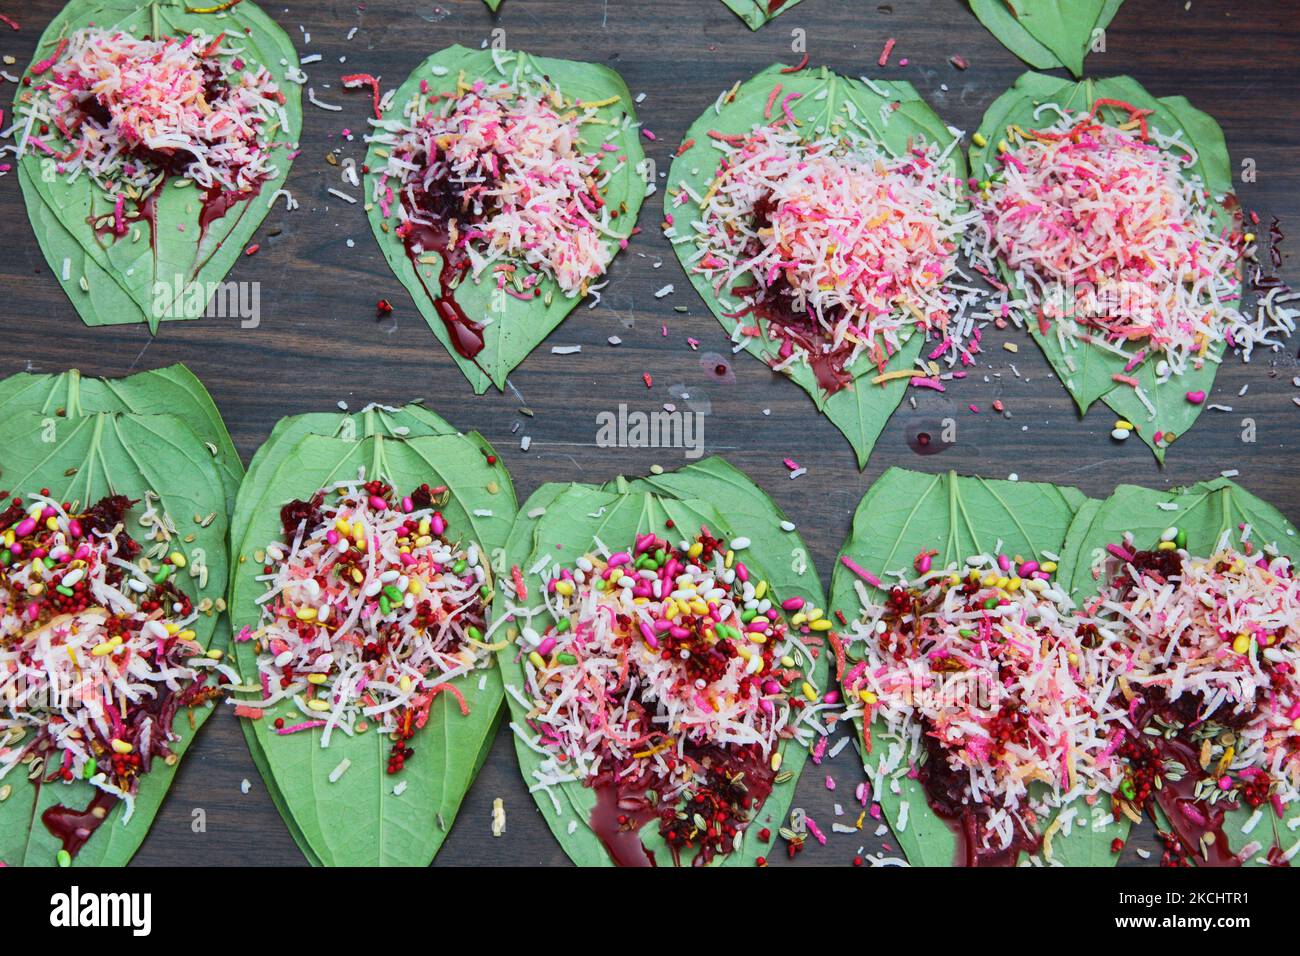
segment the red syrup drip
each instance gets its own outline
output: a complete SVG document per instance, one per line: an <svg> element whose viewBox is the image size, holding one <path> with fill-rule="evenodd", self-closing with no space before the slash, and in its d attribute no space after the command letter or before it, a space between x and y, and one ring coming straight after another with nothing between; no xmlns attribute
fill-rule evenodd
<svg viewBox="0 0 1300 956"><path fill-rule="evenodd" d="M61 841L63 849L71 856L75 856L107 818L117 799L113 794L97 790L89 805L82 812L63 805L51 806L42 813L42 821L48 831Z"/></svg>
<svg viewBox="0 0 1300 956"><path fill-rule="evenodd" d="M409 221L399 228L399 235L424 289L449 335L453 348L463 358L474 361L484 348L483 326L469 318L455 298L455 290L468 274L470 266L469 256L464 250L450 247L448 229ZM437 252L443 260L438 279L439 290L436 296L422 278L420 257L431 252Z"/></svg>

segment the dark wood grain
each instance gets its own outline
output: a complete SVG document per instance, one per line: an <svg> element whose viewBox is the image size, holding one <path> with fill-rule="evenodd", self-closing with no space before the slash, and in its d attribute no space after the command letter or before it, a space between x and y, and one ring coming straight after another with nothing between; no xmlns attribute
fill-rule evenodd
<svg viewBox="0 0 1300 956"><path fill-rule="evenodd" d="M360 207L339 203L325 190L346 187L324 156L363 158L364 146L339 131L364 129L369 97L339 90L342 72L372 71L393 87L431 51L454 42L474 46L500 27L509 43L541 54L601 60L620 71L634 94L646 92L640 115L657 137L648 150L664 171L685 128L729 85L790 54L791 30L805 29L811 59L844 72L910 80L950 124L973 131L987 106L1025 68L986 33L960 0L808 0L755 34L715 0L508 0L496 19L479 0L264 3L305 53L324 54L309 70L319 97L346 106L339 114L307 106L303 149L288 184L303 208L273 212L257 236L262 251L238 263L231 278L261 283L262 325L242 330L233 319L169 324L153 339L143 327L87 329L78 321L34 244L15 177L0 180L0 216L7 251L0 259L0 374L79 368L109 377L183 360L208 384L246 461L283 414L422 398L460 427L479 429L503 452L521 500L545 480L597 480L682 464L676 453L594 448L596 414L624 402L647 411L682 394L707 407L706 446L748 472L799 522L825 583L860 495L890 465L1069 483L1103 497L1121 480L1168 488L1239 468L1241 483L1299 520L1295 349L1223 365L1216 393L1233 413L1207 412L1160 468L1138 441L1116 446L1108 436L1113 417L1100 407L1082 421L1032 342L1010 332L993 334L979 372L944 396L926 392L892 416L864 473L857 472L851 449L797 388L742 354L723 381L711 370L729 349L720 328L694 296L659 230L662 192L645 203L641 234L616 264L602 305L579 308L511 378L515 391L475 398L379 255ZM1156 95L1183 94L1222 123L1234 160L1255 159L1259 180L1239 187L1244 207L1300 224L1300 123L1295 96L1300 87L1300 2L1128 0L1108 33L1107 52L1089 58L1091 74L1130 73ZM258 779L232 716L222 711L207 725L136 860L137 864L297 864L302 862ZM520 780L508 731L502 731L438 859L439 864L557 864L565 861ZM836 801L849 810L861 772L849 748L832 763L807 769L796 800L829 832ZM22 20L22 32L0 31L0 52L25 64L59 0L0 1L0 9ZM906 435L950 415L959 421L956 446L922 459L908 449ZM800 863L848 863L861 848L881 849L869 826L863 838L841 835L802 854ZM504 798L509 830L500 840L490 837L491 803ZM879 70L875 61L887 37L898 38L890 68ZM397 305L390 320L374 319L380 295ZM793 482L782 463L789 456L810 469ZM555 344L582 344L579 355L550 355ZM1257 442L1240 440L1246 417L1256 422ZM1007 418L988 411L995 397L1006 403ZM1001 350L1003 338L1021 344L1018 356ZM657 300L653 292L670 282L677 293ZM949 65L955 53L971 63L964 72ZM702 340L700 353L686 347L687 335ZM200 810L207 830L191 832Z"/></svg>

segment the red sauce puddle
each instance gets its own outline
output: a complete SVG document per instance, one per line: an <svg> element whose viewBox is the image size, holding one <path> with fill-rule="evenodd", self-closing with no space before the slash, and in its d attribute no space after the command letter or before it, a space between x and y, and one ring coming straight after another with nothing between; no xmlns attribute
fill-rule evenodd
<svg viewBox="0 0 1300 956"><path fill-rule="evenodd" d="M1018 826L1012 840L1005 849L993 849L985 845L988 831L985 825L986 815L981 808L968 804L968 787L965 777L950 768L945 760L942 747L926 728L925 734L927 759L918 772L918 780L924 787L930 809L945 822L956 838L958 844L953 865L965 867L1010 867L1016 864L1021 852L1032 854L1041 848L1042 836L1029 836Z"/></svg>
<svg viewBox="0 0 1300 956"><path fill-rule="evenodd" d="M117 800L116 796L104 791L97 790L89 805L82 812L63 805L51 806L42 813L42 821L49 832L61 841L63 849L73 858L105 821Z"/></svg>
<svg viewBox="0 0 1300 956"><path fill-rule="evenodd" d="M709 842L687 842L678 836L695 826L690 820L678 821L676 815L678 808L693 816L700 804L692 798L703 793L706 801L716 798L738 807L746 815L744 825L751 825L773 788L775 774L758 747L723 748L710 745L695 747L687 745L685 759L697 770L696 779L703 782L674 804L668 804L662 799L663 781L647 776L617 778L615 772L604 774L587 783L595 791L596 801L589 819L589 826L605 847L616 865L624 867L646 867L659 865L653 854L644 846L639 835L642 828L658 818L661 832L671 849L675 865L680 865L682 850L699 848L692 865L705 865L720 852ZM738 779L741 787L729 782ZM659 799L650 800L652 791Z"/></svg>

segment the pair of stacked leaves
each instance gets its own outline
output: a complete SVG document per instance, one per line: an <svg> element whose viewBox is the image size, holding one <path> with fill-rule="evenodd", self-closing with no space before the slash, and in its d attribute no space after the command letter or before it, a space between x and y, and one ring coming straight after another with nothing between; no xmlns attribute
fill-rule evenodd
<svg viewBox="0 0 1300 956"><path fill-rule="evenodd" d="M505 585L514 567L520 569L530 599L522 604L534 603L546 584L542 576L548 565L571 566L576 559L597 549L597 540L612 549L623 548L641 534L693 538L704 525L718 538L749 537L751 544L742 557L750 571L768 580L776 602L796 595L812 606L824 607L823 592L804 543L796 531L782 530L790 524L779 508L747 475L715 456L667 473L631 480L620 477L600 487L577 483L548 483L537 489L521 508L497 573L501 586L493 615L509 614L514 595ZM541 788L534 793L537 805L566 854L579 866L613 866L604 844L588 825L596 800L595 791L579 781L561 784L553 797ZM781 744L783 775L746 829L739 849L714 861L722 865L750 865L771 848L758 837L759 829L783 826L807 752L791 739ZM495 637L511 641L497 655L505 684L517 693L507 694L521 771L531 790L542 757L519 734L528 727L527 684L517 642L518 628L507 620ZM642 843L659 862L674 859L653 823L641 830ZM813 686L825 689L828 654L822 653L806 672ZM551 621L544 611L533 626L541 633Z"/></svg>
<svg viewBox="0 0 1300 956"><path fill-rule="evenodd" d="M1062 555L1061 581L1067 580L1064 569L1071 548L1073 522L1079 510L1097 504L1074 488L1038 483L963 477L951 472L935 476L891 467L861 500L842 554L887 583L893 572L912 572L913 558L923 550L936 550L932 566L962 565L969 556L994 553L999 541L1002 554L1039 557L1045 552ZM905 774L897 780L898 793L889 784L877 786L874 793L894 831L897 842L913 865L950 867L959 856L957 840L946 821L930 809L923 784ZM1070 832L1057 831L1051 845L1053 862L1079 866L1109 866L1116 861L1109 848L1113 838L1126 836L1129 823L1093 828L1095 818L1110 819L1109 802L1102 800L1092 809L1081 801ZM859 618L862 610L856 587L859 577L840 561L832 574L831 607L849 621ZM879 746L886 727L878 721L873 727L873 738ZM873 598L883 601L888 593L862 582ZM850 665L862 657L853 644L846 644ZM905 803L907 818L904 829L897 826ZM856 730L860 749L863 730L859 716ZM875 760L863 753L864 766L871 768Z"/></svg>
<svg viewBox="0 0 1300 956"><path fill-rule="evenodd" d="M243 470L213 401L197 378L181 364L116 380L83 379L76 370L57 375L21 374L0 381L0 486L19 497L47 488L53 497L89 507L107 495L120 494L138 500L127 515L126 531L147 547L138 523L147 494L158 496L158 507L170 517L178 533L171 547L186 553L191 570L207 565L206 588L191 574L178 574L175 580L198 607L204 601L212 610L200 613L192 628L203 647L220 646L229 627L213 606L223 597L227 581L226 518ZM61 845L40 821L41 813L58 803L81 810L98 791L88 782L32 784L21 764L2 781L13 789L0 806L0 859L9 864L50 865ZM157 761L141 779L131 820L123 825L124 804L117 802L101 827L71 861L76 866L125 866L144 839L180 764ZM177 715L172 730L180 738L171 747L182 758L215 705L209 704Z"/></svg>
<svg viewBox="0 0 1300 956"><path fill-rule="evenodd" d="M724 4L745 22L751 30L757 30L768 22L796 5L800 0L723 0Z"/></svg>
<svg viewBox="0 0 1300 956"><path fill-rule="evenodd" d="M429 56L397 90L380 128L390 130L401 124L411 100L419 95L427 110L430 99L458 96L460 84L522 82L560 91L567 101L598 103L614 100L596 110L600 122L584 124L578 146L585 154L601 153L600 174L610 176L600 193L608 208L621 211L615 224L624 240L630 236L647 189L644 161L632 97L619 73L598 64L533 56L523 51L475 50L455 45ZM397 233L399 203L394 203L387 218L374 198L375 181L386 165L387 149L380 143L372 143L365 162L371 171L366 178L367 214L374 234L391 269L406 288L426 322L479 395L492 386L502 391L509 373L579 304L580 296L567 297L553 279L539 272L538 295L526 300L499 293L489 276L467 277L455 290L455 301L472 321L484 324L482 350L472 358L462 356L454 346L449 329L436 308L433 290L438 290L441 262L415 264ZM605 237L606 248L617 254L619 238ZM614 151L600 152L605 143L618 147Z"/></svg>
<svg viewBox="0 0 1300 956"><path fill-rule="evenodd" d="M936 549L935 568L993 551L999 541L1005 554L1041 555L1045 552L1061 555L1055 581L1078 606L1097 594L1099 585L1091 570L1105 554L1106 544L1122 542L1125 532L1131 532L1138 547L1151 548L1171 524L1186 532L1189 554L1212 554L1223 532L1247 523L1257 544L1275 543L1284 555L1295 549L1296 529L1274 508L1224 478L1169 493L1125 484L1103 501L1088 498L1075 489L1051 484L1002 481L949 474L934 476L891 467L863 498L842 553L883 580L893 571L909 573L914 556L924 549ZM885 785L874 792L908 860L914 865L949 866L957 858L957 842L947 823L930 809L923 786L906 775L898 780L899 793ZM1071 866L1111 866L1118 860L1110 850L1112 839L1128 835L1128 819L1101 828L1086 824L1111 819L1109 801L1099 800L1091 809L1081 801L1070 834L1056 833L1052 841L1052 861ZM856 574L840 561L832 572L831 607L852 621L861 613ZM1224 829L1237 850L1249 840L1241 831L1252 812L1244 809L1229 812ZM1300 811L1293 806L1281 821L1270 816L1272 834L1281 834ZM901 832L897 826L902 803L908 803L908 822ZM883 599L886 593L861 582L875 599ZM872 734L878 741L885 728L877 723ZM865 767L873 762L864 754Z"/></svg>
<svg viewBox="0 0 1300 956"><path fill-rule="evenodd" d="M694 200L678 207L674 200L684 185L694 197L707 195L722 155L712 144L711 132L732 136L748 136L755 126L770 122L763 117L773 89L779 82L784 95L801 94L789 107L810 138L845 133L866 136L891 155L902 156L919 140L944 148L954 141L951 131L908 82L875 81L870 85L826 70L792 72L777 63L742 84L720 110L709 109L691 126L682 143L692 146L678 153L669 172L670 196L665 208L677 219L668 234L693 286L728 333L756 321L763 335L747 339L746 351L769 365L779 361L780 337L769 333L766 321L755 316L735 318L735 299L725 303L714 291L710 279L693 269L690 258L697 252L693 223L701 213ZM787 374L810 395L818 410L829 418L855 448L859 468L863 468L887 420L907 392L906 377L875 384L871 381L882 372L865 354L845 369L854 377L851 385L827 396L807 361L798 361L788 367ZM925 334L911 330L883 372L911 369L921 352ZM950 175L964 180L967 171L961 151L953 148L948 159Z"/></svg>
<svg viewBox="0 0 1300 956"><path fill-rule="evenodd" d="M1123 4L1123 0L970 0L971 8L982 24L1012 53L1035 68L1041 70L1065 67L1076 77L1082 76L1084 59L1092 48L1096 31L1105 30Z"/></svg>
<svg viewBox="0 0 1300 956"><path fill-rule="evenodd" d="M410 740L417 756L396 776L386 773L388 738L374 728L351 737L336 732L324 749L319 728L279 737L272 724L280 716L290 725L301 719L291 700L268 709L262 719L240 721L250 753L294 841L314 866L422 866L431 863L490 747L503 693L497 670L474 670L453 681L469 705L469 716L462 716L451 693L438 695L431 708L428 723ZM415 403L401 408L372 406L358 413L315 413L283 418L251 461L232 514L231 536L233 563L229 604L235 633L259 628L262 562L258 557L269 544L283 540L279 509L291 500L304 500L337 481L382 478L401 496L423 484L448 486L451 498L442 509L452 533L477 542L483 555L500 554L515 518L516 502L509 474L480 434L462 434L436 414ZM242 698L259 698L257 656L253 641L234 642ZM345 759L351 763L335 784L327 778Z"/></svg>
<svg viewBox="0 0 1300 956"><path fill-rule="evenodd" d="M18 162L18 175L32 225L47 262L83 321L91 326L146 322L155 333L161 320L199 318L205 313L215 285L223 280L270 209L271 201L286 179L302 126L300 85L288 78L301 72L297 55L288 35L250 0L215 15L191 12L185 0L72 0L51 23L39 41L33 65L53 55L61 40L88 26L123 31L135 37L183 36L199 29L211 37L226 32L250 71L264 65L284 95L289 128L276 127L268 141L277 144L270 161L275 171L254 197L237 202L205 228L200 227L201 194L186 178L168 180L158 187L153 236L148 221L136 224L131 235L116 240L99 236L91 223L114 210L114 199L84 174L71 183L57 170L55 160L32 148ZM16 116L22 119L31 88L48 76L34 76L29 67L14 102Z"/></svg>
<svg viewBox="0 0 1300 956"><path fill-rule="evenodd" d="M1043 125L1034 113L1040 104L1051 103L1071 112L1091 112L1099 100L1119 100L1149 112L1148 127L1168 137L1177 137L1195 153L1197 161L1186 168L1186 175L1199 177L1214 202L1216 226L1221 230L1234 228L1234 217L1222 203L1232 194L1231 163L1223 133L1216 121L1180 96L1153 98L1139 83L1125 76L1077 82L1028 71L987 109L979 130L986 145L970 147L971 174L983 180L996 175L1002 167L996 160L996 144L1008 137L1009 126L1028 131ZM1156 443L1156 432L1183 436L1207 405L1186 401L1187 391L1204 391L1208 397L1225 347L1222 341L1212 346L1201 370L1191 368L1159 385L1156 369L1162 355L1152 349L1140 366L1125 372L1125 358L1083 342L1072 344L1068 336L1063 351L1053 327L1044 335L1033 316L1026 317L1031 334L1074 399L1081 415L1099 398L1123 419L1139 425L1137 433L1163 464L1168 440ZM1131 386L1114 382L1111 376L1120 372L1133 376L1156 409L1154 420ZM999 269L1006 283L1014 288L1014 271L999 262Z"/></svg>
<svg viewBox="0 0 1300 956"><path fill-rule="evenodd" d="M1279 511L1230 480L1219 478L1170 493L1123 484L1104 502L1087 502L1077 514L1069 536L1071 543L1060 569L1061 581L1069 583L1075 602L1081 604L1096 595L1102 582L1093 577L1092 569L1104 558L1106 545L1122 543L1125 532L1132 532L1135 546L1144 550L1156 547L1165 529L1172 526L1187 534L1187 553L1202 558L1214 553L1224 532L1230 532L1229 544L1240 547L1240 525L1251 526L1251 540L1258 548L1276 544L1279 553L1291 557L1293 565L1299 553L1295 528ZM1254 812L1244 805L1227 813L1223 829L1235 853L1252 840L1289 845L1290 823L1300 816L1300 806L1292 804L1279 819L1271 803L1262 806L1263 820L1247 835L1241 831Z"/></svg>

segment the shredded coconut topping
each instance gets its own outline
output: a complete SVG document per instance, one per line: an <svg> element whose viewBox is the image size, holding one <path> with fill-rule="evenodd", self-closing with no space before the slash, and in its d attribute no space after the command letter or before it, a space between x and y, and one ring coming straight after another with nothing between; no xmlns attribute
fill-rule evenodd
<svg viewBox="0 0 1300 956"><path fill-rule="evenodd" d="M236 40L223 34L213 39L201 34L140 40L122 32L86 27L61 42L53 63L37 65L33 96L27 108L31 122L19 152L34 149L55 159L60 172L72 180L84 172L111 194L126 186L139 193L152 188L160 174L180 174L206 189L236 194L253 192L274 172L269 163L273 129L286 126L285 99L265 66L247 70ZM41 127L48 124L62 139L63 151L47 141Z"/></svg>
<svg viewBox="0 0 1300 956"><path fill-rule="evenodd" d="M600 122L596 107L568 100L556 89L503 82L490 85L480 80L433 105L436 95L417 94L405 108L402 120L395 124L375 123L381 129L371 140L389 145L387 163L375 180L373 199L387 217L395 208L401 220L398 236L430 229L452 249L467 253L475 280L492 268L502 288L518 263L534 271L529 276L515 276L511 289L531 295L542 275L555 281L566 296L585 295L591 284L606 272L621 237L613 228L614 215L600 194L612 175L625 164L624 156L608 171L601 171L602 152L619 152L608 143L594 150L582 144L583 128Z"/></svg>
<svg viewBox="0 0 1300 956"><path fill-rule="evenodd" d="M545 756L534 774L538 788L575 780L597 787L624 784L630 793L619 792L619 806L660 816L660 830L673 848L701 845L707 855L728 852L768 790L780 763L779 745L789 737L807 744L818 731L814 715L825 706L800 669L812 660L804 641L793 633L762 581L756 581L723 542L703 531L693 542L681 541L676 548L652 534L640 536L634 546L611 554L603 549L579 559L575 567L550 570L541 607L516 609L516 620L545 613L554 621L541 634L526 624L519 639L526 677L525 695L531 707L529 744ZM699 806L719 813L700 825ZM642 799L648 790L657 793L657 802L646 808ZM678 811L678 802L693 795L696 803Z"/></svg>
<svg viewBox="0 0 1300 956"><path fill-rule="evenodd" d="M492 579L479 547L452 534L440 510L448 489L424 486L398 501L384 482L352 480L333 485L306 502L293 502L282 511L285 541L267 546L261 624L256 632L240 634L240 640L256 639L261 650L258 665L264 700L251 706L265 708L290 698L313 727L322 727L321 746L327 746L336 727L350 736L364 731L369 721L397 738L388 772L400 770L410 755L403 742L428 721L433 700L442 692L452 693L465 714L468 706L450 681L490 662L490 649L484 642L485 601Z"/></svg>
<svg viewBox="0 0 1300 956"><path fill-rule="evenodd" d="M1111 702L1117 686L1115 639L1099 643L1091 631L1079 631L1068 598L1041 572L1028 572L1023 579L984 555L963 574L955 568L932 570L893 585L885 602L865 601L862 616L851 624L850 654L860 659L847 673L843 685L861 710L877 787L893 776L926 763L932 798L951 802L953 814L967 807L979 811L987 849L1006 849L1018 833L1077 797L1113 789L1121 777L1109 745L1113 722L1124 710Z"/></svg>
<svg viewBox="0 0 1300 956"><path fill-rule="evenodd" d="M107 499L84 513L71 513L60 503L43 495L32 495L25 506L14 504L0 516L6 560L0 562L0 780L22 763L48 781L84 780L130 805L140 780L155 758L169 758L173 720L179 708L201 704L211 695L198 662L204 654L190 626L197 617L187 597L169 582L176 565L166 563L148 575L136 560L142 548L123 531L126 499Z"/></svg>
<svg viewBox="0 0 1300 956"><path fill-rule="evenodd" d="M678 194L678 205L697 198L702 214L693 226L698 252L693 258L693 270L708 278L718 296L739 295L748 306L737 315L775 310L813 334L788 337L779 326L771 330L783 339L783 357L794 351L838 354L842 368L864 354L881 367L913 329L948 339L958 331L951 323L964 304L947 282L956 267L959 241L974 215L964 211L957 182L946 170L941 149L917 142L902 156L892 156L864 137L851 134L806 141L796 129L757 125L747 137L720 138L713 143L724 155L706 196L693 198L685 188Z"/></svg>
<svg viewBox="0 0 1300 956"><path fill-rule="evenodd" d="M1296 800L1300 783L1300 587L1289 559L1270 549L1253 548L1248 531L1238 545L1226 531L1212 555L1201 559L1173 546L1172 538L1153 552L1138 552L1130 539L1111 548L1097 573L1106 577L1098 598L1087 607L1101 627L1111 631L1125 644L1133 706L1153 706L1163 722L1212 742L1207 766L1216 768L1210 783L1225 794L1265 773L1276 785L1270 795L1280 808ZM1231 744L1219 732L1228 729Z"/></svg>
<svg viewBox="0 0 1300 956"><path fill-rule="evenodd" d="M1159 353L1175 374L1202 366L1211 350L1224 343L1244 348L1257 339L1240 310L1242 233L1222 224L1227 216L1223 197L1213 197L1193 168L1198 156L1184 140L1147 130L1142 111L1134 110L1130 121L1119 127L1103 122L1093 113L1061 114L1057 123L1044 129L1021 133L996 156L1001 168L979 195L982 220L977 239L984 255L999 258L1017 274L1017 290L1027 298L1029 310L1045 331L1053 322L1065 338L1095 341L1134 356L1141 350Z"/></svg>

